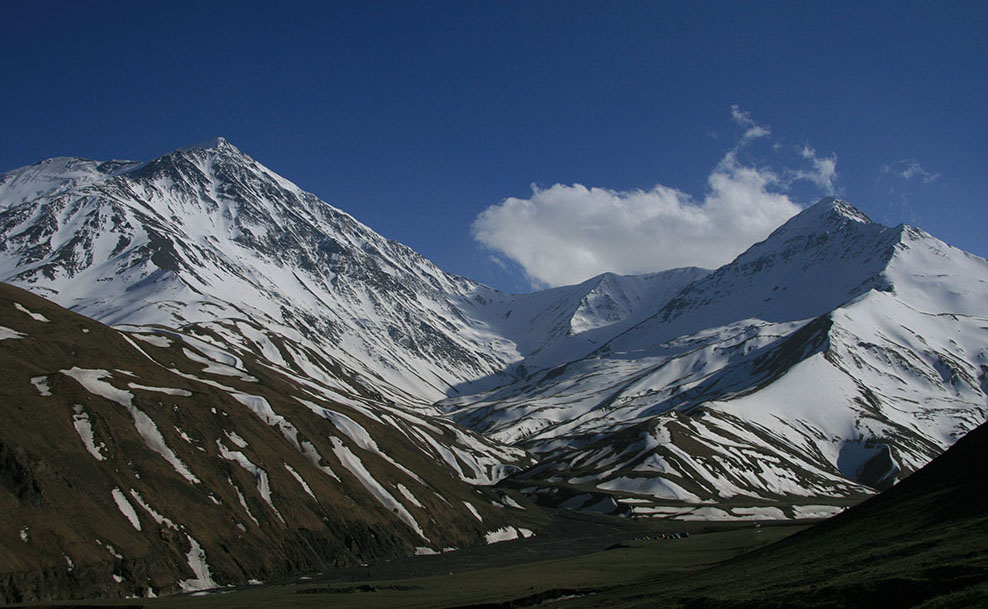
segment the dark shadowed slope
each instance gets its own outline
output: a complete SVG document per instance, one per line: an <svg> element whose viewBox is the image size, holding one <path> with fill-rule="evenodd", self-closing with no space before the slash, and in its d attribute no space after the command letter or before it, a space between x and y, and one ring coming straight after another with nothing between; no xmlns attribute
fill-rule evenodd
<svg viewBox="0 0 988 609"><path fill-rule="evenodd" d="M573 606L728 608L859 607L879 608L936 607L988 607L988 426L982 425L957 442L951 449L895 487L842 514L776 544L684 578L670 578L574 601Z"/></svg>
<svg viewBox="0 0 988 609"><path fill-rule="evenodd" d="M516 517L530 514L494 489L474 487L466 482L501 467L488 443L445 422L356 395L344 398L311 380L304 381L245 355L221 350L190 326L180 331L146 327L120 331L71 312L20 289L0 284L0 559L0 602L77 598L143 596L258 581L392 557L484 543L487 535L510 537L529 533L510 526Z"/></svg>

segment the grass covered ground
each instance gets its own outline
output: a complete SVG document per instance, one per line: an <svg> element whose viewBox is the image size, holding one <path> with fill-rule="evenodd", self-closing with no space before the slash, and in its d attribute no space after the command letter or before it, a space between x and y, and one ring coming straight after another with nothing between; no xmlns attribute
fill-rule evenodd
<svg viewBox="0 0 988 609"><path fill-rule="evenodd" d="M704 533L678 539L629 540L612 549L581 556L441 574L418 578L377 581L306 581L284 586L268 586L198 597L173 597L144 603L149 609L298 607L369 608L438 608L498 604L522 598L531 597L560 590L607 590L661 576L672 576L693 571L783 538L805 526L768 527L758 532L750 526L739 530ZM431 558L425 557L419 561L426 562Z"/></svg>

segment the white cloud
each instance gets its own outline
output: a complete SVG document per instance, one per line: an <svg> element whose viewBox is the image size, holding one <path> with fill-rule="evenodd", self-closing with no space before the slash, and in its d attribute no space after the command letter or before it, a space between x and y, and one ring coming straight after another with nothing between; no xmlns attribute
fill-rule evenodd
<svg viewBox="0 0 988 609"><path fill-rule="evenodd" d="M742 110L736 105L732 105L730 109L733 120L740 126L745 128L739 147L754 139L770 135L771 131L766 127L759 125L751 118L750 114Z"/></svg>
<svg viewBox="0 0 988 609"><path fill-rule="evenodd" d="M473 236L492 251L521 265L534 287L570 285L604 272L635 274L686 266L714 268L724 265L802 209L785 192L794 180L808 180L831 193L836 177L836 156L819 158L808 145L801 152L802 158L810 163L809 169L777 171L744 163L738 157L750 141L767 136L771 133L736 106L731 107L731 117L744 130L738 143L729 150L708 176L706 193L699 200L680 190L659 184L648 190L621 191L578 184L556 184L545 189L532 184L532 195L526 198L509 198L487 208L474 220Z"/></svg>
<svg viewBox="0 0 988 609"><path fill-rule="evenodd" d="M920 178L923 183L930 183L936 180L940 177L940 173L931 172L922 167L920 163L915 159L900 160L892 166L887 164L882 167L882 174L891 175L902 178L906 180L910 180L915 177Z"/></svg>
<svg viewBox="0 0 988 609"><path fill-rule="evenodd" d="M800 152L801 156L811 164L811 169L789 170L790 180L806 180L815 184L829 195L837 194L835 185L837 178L836 166L837 162L837 156L835 152L829 156L819 157L811 146L804 145Z"/></svg>

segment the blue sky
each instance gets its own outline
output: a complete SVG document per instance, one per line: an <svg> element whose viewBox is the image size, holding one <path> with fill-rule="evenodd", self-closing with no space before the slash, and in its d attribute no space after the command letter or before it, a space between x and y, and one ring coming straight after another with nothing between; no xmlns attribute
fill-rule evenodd
<svg viewBox="0 0 988 609"><path fill-rule="evenodd" d="M884 224L914 224L954 245L987 257L988 137L988 10L984 2L279 2L174 2L4 3L1 43L6 89L0 97L0 171L59 155L147 160L170 150L221 135L264 164L387 236L411 246L446 269L512 292L569 282L598 271L642 272L686 264L717 265L819 196L838 193Z"/></svg>

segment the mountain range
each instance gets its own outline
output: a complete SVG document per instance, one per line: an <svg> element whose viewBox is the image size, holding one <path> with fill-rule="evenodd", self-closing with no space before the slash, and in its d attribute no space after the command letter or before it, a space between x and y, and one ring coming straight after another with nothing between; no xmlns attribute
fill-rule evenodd
<svg viewBox="0 0 988 609"><path fill-rule="evenodd" d="M16 423L0 432L0 476L5 492L3 546L6 601L44 598L44 589L138 595L263 580L303 570L532 535L543 516L534 504L652 518L739 520L826 517L916 471L988 417L988 261L958 250L911 226L880 226L844 200L823 198L719 270L686 268L639 276L602 275L573 286L514 296L451 274L294 185L221 138L143 162L54 158L0 175L0 280L34 293L5 288L0 306L0 355L5 366L4 415ZM78 499L81 487L94 489L91 503Z"/></svg>

